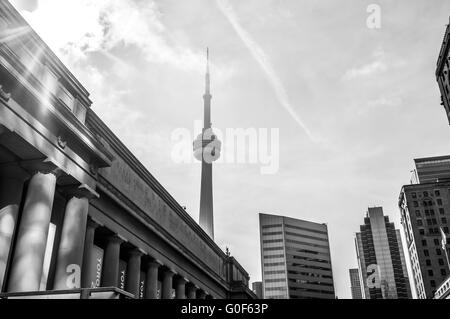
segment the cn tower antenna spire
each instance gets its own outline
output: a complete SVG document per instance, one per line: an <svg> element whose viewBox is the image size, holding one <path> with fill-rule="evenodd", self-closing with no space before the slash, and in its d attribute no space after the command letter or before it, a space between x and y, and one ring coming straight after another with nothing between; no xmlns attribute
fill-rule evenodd
<svg viewBox="0 0 450 319"><path fill-rule="evenodd" d="M209 47L207 47L206 58L206 90L205 94L210 95L210 64L209 51Z"/></svg>

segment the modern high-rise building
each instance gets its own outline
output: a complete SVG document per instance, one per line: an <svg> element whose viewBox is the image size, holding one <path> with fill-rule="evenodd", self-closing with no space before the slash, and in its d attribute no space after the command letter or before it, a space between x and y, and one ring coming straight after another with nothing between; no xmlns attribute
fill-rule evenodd
<svg viewBox="0 0 450 319"><path fill-rule="evenodd" d="M328 231L327 225L280 216L260 214L260 225L261 257L263 280L263 293L264 299L335 299L335 294Z"/></svg>
<svg viewBox="0 0 450 319"><path fill-rule="evenodd" d="M374 208L369 208L366 216L364 220L364 224L360 226L360 231L356 235L355 242L362 289L363 299L411 299L411 292L401 240L400 232L396 230L394 224L389 221L389 217L385 216L381 207Z"/></svg>
<svg viewBox="0 0 450 319"><path fill-rule="evenodd" d="M363 299L362 296L362 290L360 280L359 271L356 267L356 269L349 269L350 280L351 284L351 289L352 299Z"/></svg>
<svg viewBox="0 0 450 319"><path fill-rule="evenodd" d="M443 41L438 59L436 72L436 76L437 80L441 93L441 105L445 108L448 119L450 123L450 54L449 50L450 46L450 24L448 24L445 33Z"/></svg>
<svg viewBox="0 0 450 319"><path fill-rule="evenodd" d="M204 127L202 132L194 142L194 155L196 159L202 162L201 193L199 223L205 232L214 240L213 198L212 163L219 159L221 151L221 143L212 130L211 115L211 103L212 97L210 87L209 48L207 51L207 67L205 84L204 105Z"/></svg>
<svg viewBox="0 0 450 319"><path fill-rule="evenodd" d="M263 299L263 287L262 282L254 282L252 285L252 291L254 292L258 299Z"/></svg>
<svg viewBox="0 0 450 319"><path fill-rule="evenodd" d="M450 156L415 159L417 179L415 183L403 186L399 198L399 207L401 214L402 222L411 263L411 267L414 279L414 284L418 298L423 299L433 298L438 287L446 279L449 274L446 254L449 250L448 239L445 251L442 246L442 232L447 237L449 236L450 206Z"/></svg>

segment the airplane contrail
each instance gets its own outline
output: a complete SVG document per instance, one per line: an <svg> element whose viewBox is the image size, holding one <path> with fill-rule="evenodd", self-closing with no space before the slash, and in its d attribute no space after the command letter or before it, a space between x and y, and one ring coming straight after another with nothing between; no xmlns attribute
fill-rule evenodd
<svg viewBox="0 0 450 319"><path fill-rule="evenodd" d="M298 124L312 141L316 141L312 133L300 117L295 111L290 103L288 95L281 80L274 69L269 58L261 47L255 42L251 36L241 25L233 9L227 0L216 0L219 8L253 56L263 70L275 92L280 103Z"/></svg>

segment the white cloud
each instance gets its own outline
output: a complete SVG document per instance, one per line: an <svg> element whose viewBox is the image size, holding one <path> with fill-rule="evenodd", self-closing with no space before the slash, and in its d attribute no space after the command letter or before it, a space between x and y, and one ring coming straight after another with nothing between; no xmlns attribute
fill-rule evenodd
<svg viewBox="0 0 450 319"><path fill-rule="evenodd" d="M151 63L165 63L185 71L203 71L205 62L204 51L196 52L188 47L180 45L171 41L170 33L161 21L161 15L155 2L150 0L137 2L133 0L122 0L118 1L102 0L40 0L37 8L31 12L22 9L21 13L42 38L59 56L64 62L70 65L79 61L85 57L88 52L97 51L108 51L117 46L135 46L141 49L147 61ZM12 2L19 8L23 8L16 0Z"/></svg>
<svg viewBox="0 0 450 319"><path fill-rule="evenodd" d="M388 70L388 66L386 60L386 56L383 50L377 49L373 54L372 61L364 65L352 68L346 72L344 76L344 80L352 80L358 78L365 77L369 77L378 74L382 73Z"/></svg>

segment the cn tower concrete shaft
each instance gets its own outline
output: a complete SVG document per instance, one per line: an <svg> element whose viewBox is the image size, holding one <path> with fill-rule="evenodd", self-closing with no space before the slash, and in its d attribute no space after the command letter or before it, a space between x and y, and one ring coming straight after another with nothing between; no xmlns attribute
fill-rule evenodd
<svg viewBox="0 0 450 319"><path fill-rule="evenodd" d="M202 134L197 139L194 143L194 154L197 159L202 162L201 194L200 199L200 214L199 221L200 225L209 236L214 240L214 225L213 202L213 186L212 182L213 162L217 160L220 156L221 148L221 143L214 134L212 130L211 117L211 104L212 96L210 92L209 52L209 49L207 53L208 59L205 85L204 104L204 126Z"/></svg>

